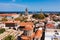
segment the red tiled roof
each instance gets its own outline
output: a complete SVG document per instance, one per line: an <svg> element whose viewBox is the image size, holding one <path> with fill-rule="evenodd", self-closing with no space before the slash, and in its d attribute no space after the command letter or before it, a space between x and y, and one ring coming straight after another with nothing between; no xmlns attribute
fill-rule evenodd
<svg viewBox="0 0 60 40"><path fill-rule="evenodd" d="M46 27L50 28L54 27L54 24L46 24Z"/></svg>
<svg viewBox="0 0 60 40"><path fill-rule="evenodd" d="M3 23L18 23L16 22L12 22L14 21L9 22L11 21L7 21Z"/></svg>
<svg viewBox="0 0 60 40"><path fill-rule="evenodd" d="M30 37L30 38L34 38L35 36L35 32L33 32Z"/></svg>
<svg viewBox="0 0 60 40"><path fill-rule="evenodd" d="M35 37L38 37L36 38L42 37L42 30L37 30L36 34L35 32Z"/></svg>
<svg viewBox="0 0 60 40"><path fill-rule="evenodd" d="M21 40L29 40L29 37L25 36L20 37L23 39Z"/></svg>
<svg viewBox="0 0 60 40"><path fill-rule="evenodd" d="M32 30L33 28L33 23L31 22L22 22L21 21L20 26L25 26L24 30Z"/></svg>
<svg viewBox="0 0 60 40"><path fill-rule="evenodd" d="M9 16L16 15L18 14L0 14L0 16Z"/></svg>
<svg viewBox="0 0 60 40"><path fill-rule="evenodd" d="M20 26L25 26L27 24L24 22L20 22Z"/></svg>

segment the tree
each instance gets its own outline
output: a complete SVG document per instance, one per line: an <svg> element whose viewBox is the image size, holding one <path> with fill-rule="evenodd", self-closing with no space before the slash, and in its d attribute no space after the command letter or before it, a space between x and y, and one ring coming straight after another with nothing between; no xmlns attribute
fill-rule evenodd
<svg viewBox="0 0 60 40"><path fill-rule="evenodd" d="M13 20L17 21L20 21L21 19L18 17Z"/></svg>
<svg viewBox="0 0 60 40"><path fill-rule="evenodd" d="M48 17L50 15L48 14L44 14L45 17Z"/></svg>
<svg viewBox="0 0 60 40"><path fill-rule="evenodd" d="M35 14L31 17L38 19L44 19L45 18L44 14L40 13L42 14Z"/></svg>
<svg viewBox="0 0 60 40"><path fill-rule="evenodd" d="M13 36L11 35L9 35L5 37L4 40L13 40Z"/></svg>
<svg viewBox="0 0 60 40"><path fill-rule="evenodd" d="M43 13L40 13L39 15L39 19L44 19L45 17Z"/></svg>
<svg viewBox="0 0 60 40"><path fill-rule="evenodd" d="M22 16L23 14L21 12L19 16Z"/></svg>
<svg viewBox="0 0 60 40"><path fill-rule="evenodd" d="M26 22L28 18L27 17L23 17L21 21L22 21Z"/></svg>
<svg viewBox="0 0 60 40"><path fill-rule="evenodd" d="M38 14L35 14L31 17L36 18L40 17L39 16Z"/></svg>
<svg viewBox="0 0 60 40"><path fill-rule="evenodd" d="M3 28L0 29L0 34L4 32L6 30Z"/></svg>
<svg viewBox="0 0 60 40"><path fill-rule="evenodd" d="M4 17L4 19L3 17L1 21L8 21L7 18Z"/></svg>

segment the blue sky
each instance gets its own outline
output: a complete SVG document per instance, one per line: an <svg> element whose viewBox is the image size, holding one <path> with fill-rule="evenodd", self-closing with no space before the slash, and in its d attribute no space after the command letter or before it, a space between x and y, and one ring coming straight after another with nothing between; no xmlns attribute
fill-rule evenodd
<svg viewBox="0 0 60 40"><path fill-rule="evenodd" d="M29 11L40 11L41 8L43 11L60 11L60 0L0 0L0 11L24 11L26 7L27 8L28 8Z"/></svg>

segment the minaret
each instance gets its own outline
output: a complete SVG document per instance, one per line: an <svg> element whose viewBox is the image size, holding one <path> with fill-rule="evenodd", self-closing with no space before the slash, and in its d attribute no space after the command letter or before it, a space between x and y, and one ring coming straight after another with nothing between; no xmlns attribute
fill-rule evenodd
<svg viewBox="0 0 60 40"><path fill-rule="evenodd" d="M26 7L25 12L25 16L28 16L28 9Z"/></svg>
<svg viewBox="0 0 60 40"><path fill-rule="evenodd" d="M40 10L41 14L43 13L42 10L43 9L40 9L41 11Z"/></svg>

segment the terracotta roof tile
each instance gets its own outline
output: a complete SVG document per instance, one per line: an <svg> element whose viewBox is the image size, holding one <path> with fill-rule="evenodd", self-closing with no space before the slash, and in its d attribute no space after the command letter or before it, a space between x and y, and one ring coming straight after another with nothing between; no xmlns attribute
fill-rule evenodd
<svg viewBox="0 0 60 40"><path fill-rule="evenodd" d="M33 28L33 23L31 22L22 22L21 21L20 26L25 26L24 30L32 30Z"/></svg>
<svg viewBox="0 0 60 40"><path fill-rule="evenodd" d="M29 40L29 37L25 36L20 37L23 39L21 40Z"/></svg>
<svg viewBox="0 0 60 40"><path fill-rule="evenodd" d="M33 32L30 37L30 38L34 38L35 36L35 32Z"/></svg>
<svg viewBox="0 0 60 40"><path fill-rule="evenodd" d="M0 14L0 16L9 16L16 15L18 14Z"/></svg>
<svg viewBox="0 0 60 40"><path fill-rule="evenodd" d="M27 24L24 22L20 22L20 26L25 26Z"/></svg>
<svg viewBox="0 0 60 40"><path fill-rule="evenodd" d="M50 28L54 27L54 24L46 24L46 27Z"/></svg>
<svg viewBox="0 0 60 40"><path fill-rule="evenodd" d="M42 37L42 30L37 30L36 34L35 32L35 37L38 37L36 38Z"/></svg>

